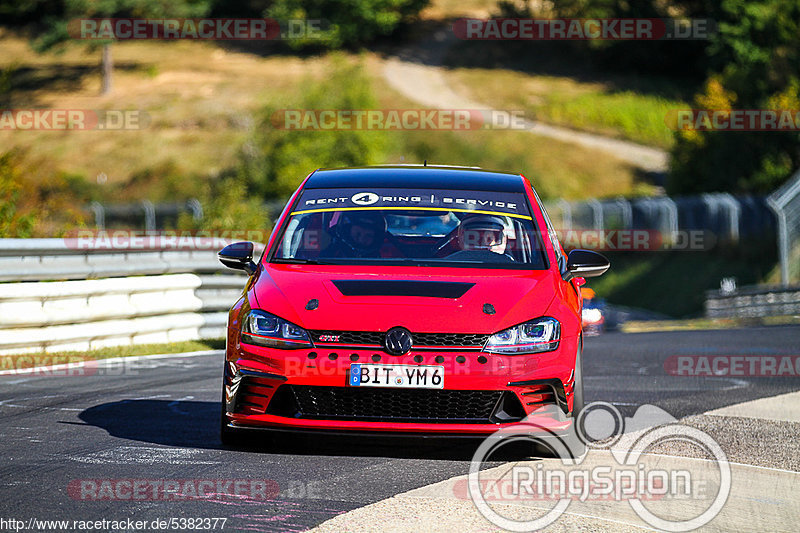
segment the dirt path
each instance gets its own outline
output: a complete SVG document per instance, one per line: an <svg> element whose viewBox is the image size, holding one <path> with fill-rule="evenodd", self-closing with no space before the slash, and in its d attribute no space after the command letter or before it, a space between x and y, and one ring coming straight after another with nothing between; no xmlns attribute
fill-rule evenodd
<svg viewBox="0 0 800 533"><path fill-rule="evenodd" d="M449 43L444 31L440 31L433 39L420 44L418 48L405 50L386 60L383 69L383 75L388 84L409 99L427 107L442 109L461 109L492 110L489 107L455 91L447 82L441 60ZM607 152L618 158L651 172L662 172L666 171L668 155L665 151L631 142L546 124L536 121L525 120L526 131L535 134Z"/></svg>

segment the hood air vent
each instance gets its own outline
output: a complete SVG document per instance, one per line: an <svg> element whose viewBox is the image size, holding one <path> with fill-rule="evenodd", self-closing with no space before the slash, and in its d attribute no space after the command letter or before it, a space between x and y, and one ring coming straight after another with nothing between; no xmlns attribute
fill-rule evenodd
<svg viewBox="0 0 800 533"><path fill-rule="evenodd" d="M460 282L451 282L400 280L333 280L332 282L341 293L346 296L410 296L444 298L459 298L475 285L474 283Z"/></svg>

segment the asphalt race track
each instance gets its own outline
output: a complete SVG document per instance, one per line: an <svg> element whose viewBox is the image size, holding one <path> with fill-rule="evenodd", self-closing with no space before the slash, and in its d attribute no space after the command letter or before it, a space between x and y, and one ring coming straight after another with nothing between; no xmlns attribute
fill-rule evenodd
<svg viewBox="0 0 800 533"><path fill-rule="evenodd" d="M22 520L168 520L172 518L226 518L225 531L298 531L308 529L337 515L419 487L467 473L473 445L463 441L413 441L381 442L339 438L283 439L278 443L256 438L246 449L223 449L218 442L221 354L181 358L172 357L134 360L129 364L100 367L93 375L59 376L0 375L0 442L3 460L0 466L0 518ZM699 415L714 409L800 390L799 377L695 377L668 375L664 365L674 355L797 355L800 350L800 326L785 326L736 330L629 334L613 333L587 339L584 357L587 401L608 401L630 416L642 403L658 406L675 417L697 425L717 439L733 461L800 472L800 423L728 416L713 424ZM80 480L161 480L264 480L266 488L280 493L258 498L211 497L200 500L166 501L129 501L124 497L95 501L80 494Z"/></svg>

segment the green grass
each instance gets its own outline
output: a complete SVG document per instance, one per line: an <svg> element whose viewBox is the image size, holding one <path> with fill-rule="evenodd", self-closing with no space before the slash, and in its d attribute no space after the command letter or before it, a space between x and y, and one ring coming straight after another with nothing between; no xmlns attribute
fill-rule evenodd
<svg viewBox="0 0 800 533"><path fill-rule="evenodd" d="M595 290L598 296L606 299L609 303L651 310L676 318L701 317L704 311L705 290L718 289L722 277L735 277L739 286L760 283L775 264L775 253L743 245L737 253L717 249L706 252L666 252L607 254L611 262L611 269L602 277L588 280L587 286Z"/></svg>
<svg viewBox="0 0 800 533"><path fill-rule="evenodd" d="M695 319L660 321L628 321L620 326L620 330L625 333L645 333L650 332L673 331L716 330L746 328L764 326L793 325L800 324L800 316L780 316L777 317L734 318L718 319L699 318Z"/></svg>
<svg viewBox="0 0 800 533"><path fill-rule="evenodd" d="M489 131L476 130L463 132L436 131L432 132L415 131L389 132L390 155L386 163L420 163L427 159L429 163L474 166L490 169L522 173L529 179L543 198L562 197L572 199L626 195L643 195L652 193L654 188L632 165L617 159L604 152L524 132L503 130ZM380 106L389 109L414 109L420 107L391 90L379 76L373 75L373 86ZM380 65L371 60L369 64L371 72L376 72Z"/></svg>
<svg viewBox="0 0 800 533"><path fill-rule="evenodd" d="M627 139L642 144L665 148L671 147L674 141L672 132L665 123L665 117L670 110L688 107L687 103L680 100L633 90L615 88L612 83L579 81L569 77L539 75L502 69L460 68L448 74L461 91L471 95L478 100L496 108L524 110L530 118L544 122L609 136Z"/></svg>
<svg viewBox="0 0 800 533"><path fill-rule="evenodd" d="M578 147L567 143L517 132L499 131L476 131L462 133L440 132L430 135L419 132L406 132L396 137L395 154L391 158L392 162L420 163L425 159L431 164L449 164L481 167L487 169L522 173L528 178L543 198L548 199L560 197L578 199L593 196L601 197L608 196L629 195L635 192L651 192L652 186L638 179L635 169L630 165L594 150Z"/></svg>

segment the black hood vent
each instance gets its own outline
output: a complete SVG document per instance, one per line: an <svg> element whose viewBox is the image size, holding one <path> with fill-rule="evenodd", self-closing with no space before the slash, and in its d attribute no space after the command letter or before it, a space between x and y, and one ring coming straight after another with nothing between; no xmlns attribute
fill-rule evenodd
<svg viewBox="0 0 800 533"><path fill-rule="evenodd" d="M332 282L341 293L346 296L411 296L441 298L460 298L476 283L402 280L333 280Z"/></svg>

